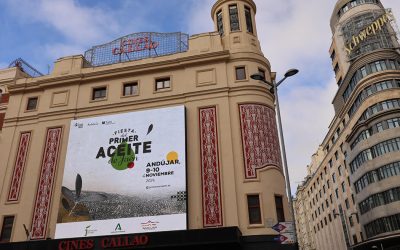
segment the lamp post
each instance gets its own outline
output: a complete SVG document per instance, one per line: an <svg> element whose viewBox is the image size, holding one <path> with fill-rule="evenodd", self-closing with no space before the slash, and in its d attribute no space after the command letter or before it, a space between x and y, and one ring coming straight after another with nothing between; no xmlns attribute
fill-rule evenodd
<svg viewBox="0 0 400 250"><path fill-rule="evenodd" d="M259 73L254 74L250 76L252 79L262 81L272 87L270 91L275 94L275 106L277 117L278 128L279 134L279 140L280 140L283 159L283 167L285 175L285 181L287 189L287 192L290 210L292 217L294 228L295 239L297 242L297 235L295 221L295 216L292 201L290 182L286 153L284 139L282 125L280 111L278 95L278 86L289 77L297 74L300 71L296 69L290 69L285 73L284 78L277 82L277 84L275 80L271 83L265 80L265 76Z"/></svg>

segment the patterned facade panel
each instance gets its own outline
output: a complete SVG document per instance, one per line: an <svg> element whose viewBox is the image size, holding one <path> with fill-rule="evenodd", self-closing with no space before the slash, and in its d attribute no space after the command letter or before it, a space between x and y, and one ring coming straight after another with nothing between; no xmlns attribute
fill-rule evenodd
<svg viewBox="0 0 400 250"><path fill-rule="evenodd" d="M203 227L216 227L223 226L222 208L221 195L220 174L218 143L218 141L216 107L211 107L209 108L200 109L200 137L201 159L202 182L203 216Z"/></svg>
<svg viewBox="0 0 400 250"><path fill-rule="evenodd" d="M26 164L31 134L30 132L26 132L21 134L19 142L18 150L15 163L8 196L7 201L11 202L18 201L19 199L21 188L23 176Z"/></svg>
<svg viewBox="0 0 400 250"><path fill-rule="evenodd" d="M257 177L257 169L260 169L270 165L281 167L281 155L274 110L266 106L254 104L246 104L242 105L239 105L241 122L242 141L243 145L245 166L245 175L246 179L252 179Z"/></svg>
<svg viewBox="0 0 400 250"><path fill-rule="evenodd" d="M36 197L32 223L32 235L31 239L35 240L39 239L43 239L46 237L49 213L52 193L54 181L54 177L56 172L57 165L62 132L62 128L52 128L48 129L42 161L40 175Z"/></svg>

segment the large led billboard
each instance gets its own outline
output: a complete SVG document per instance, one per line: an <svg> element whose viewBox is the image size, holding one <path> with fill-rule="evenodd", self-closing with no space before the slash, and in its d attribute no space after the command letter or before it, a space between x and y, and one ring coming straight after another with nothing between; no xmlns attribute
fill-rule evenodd
<svg viewBox="0 0 400 250"><path fill-rule="evenodd" d="M157 109L75 120L71 122L62 186L62 190L56 228L56 238L66 238L176 230L183 230L187 228L186 203L185 113L184 106Z"/></svg>

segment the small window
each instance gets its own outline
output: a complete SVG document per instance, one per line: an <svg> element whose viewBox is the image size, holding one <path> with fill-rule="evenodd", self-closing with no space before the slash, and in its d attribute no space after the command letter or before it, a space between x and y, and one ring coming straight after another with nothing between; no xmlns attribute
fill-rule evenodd
<svg viewBox="0 0 400 250"><path fill-rule="evenodd" d="M283 204L283 201L282 196L275 196L275 202L277 217L277 221L280 222L284 222L285 220Z"/></svg>
<svg viewBox="0 0 400 250"><path fill-rule="evenodd" d="M335 55L335 50L333 50L331 54L331 60L333 61L335 59L336 53Z"/></svg>
<svg viewBox="0 0 400 250"><path fill-rule="evenodd" d="M138 83L136 82L132 83L128 83L124 84L123 89L123 96L130 96L137 95L138 93Z"/></svg>
<svg viewBox="0 0 400 250"><path fill-rule="evenodd" d="M252 224L260 224L262 223L261 214L260 204L259 195L248 195L247 198L248 207L249 217L249 223Z"/></svg>
<svg viewBox="0 0 400 250"><path fill-rule="evenodd" d="M265 74L265 70L264 70L260 68L258 68L258 73L262 76L262 80L266 81Z"/></svg>
<svg viewBox="0 0 400 250"><path fill-rule="evenodd" d="M216 15L217 19L217 28L220 35L223 36L224 34L223 19L222 11L220 11L222 10L218 11Z"/></svg>
<svg viewBox="0 0 400 250"><path fill-rule="evenodd" d="M239 21L238 10L237 5L229 5L229 13L230 19L231 31L239 31L240 29Z"/></svg>
<svg viewBox="0 0 400 250"><path fill-rule="evenodd" d="M38 101L38 97L31 97L28 99L27 106L26 110L36 110L37 108Z"/></svg>
<svg viewBox="0 0 400 250"><path fill-rule="evenodd" d="M95 88L93 89L92 100L95 100L102 99L106 98L107 92L107 88L105 87L101 87L99 88Z"/></svg>
<svg viewBox="0 0 400 250"><path fill-rule="evenodd" d="M170 89L171 87L171 82L169 77L167 78L156 79L156 92L157 90Z"/></svg>
<svg viewBox="0 0 400 250"><path fill-rule="evenodd" d="M237 67L235 68L236 76L236 80L245 80L246 78L246 72L245 67L241 66L242 67Z"/></svg>
<svg viewBox="0 0 400 250"><path fill-rule="evenodd" d="M339 66L337 62L334 68L335 75L336 74L337 74L339 70Z"/></svg>
<svg viewBox="0 0 400 250"><path fill-rule="evenodd" d="M349 216L349 221L350 227L353 227L354 225L353 217L351 216Z"/></svg>
<svg viewBox="0 0 400 250"><path fill-rule="evenodd" d="M347 210L348 208L349 210L350 206L348 199L345 199L345 204Z"/></svg>
<svg viewBox="0 0 400 250"><path fill-rule="evenodd" d="M3 223L0 236L0 241L1 243L10 242L12 231L14 220L14 216L8 216L4 217Z"/></svg>
<svg viewBox="0 0 400 250"><path fill-rule="evenodd" d="M245 6L245 15L246 21L247 31L251 33L253 33L253 29L252 18L251 11L249 7Z"/></svg>

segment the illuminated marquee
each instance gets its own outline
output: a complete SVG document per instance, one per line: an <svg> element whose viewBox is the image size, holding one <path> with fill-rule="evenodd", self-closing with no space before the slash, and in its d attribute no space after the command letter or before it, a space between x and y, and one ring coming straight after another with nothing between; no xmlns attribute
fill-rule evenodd
<svg viewBox="0 0 400 250"><path fill-rule="evenodd" d="M168 55L184 52L188 51L188 43L189 35L180 32L172 33L163 33L144 32L140 33L136 33L125 36L105 44L92 47L91 49L85 52L85 56L86 62L85 67L94 67L124 62L139 60L143 59Z"/></svg>
<svg viewBox="0 0 400 250"><path fill-rule="evenodd" d="M152 41L151 38L147 37L138 37L140 38L132 39L127 39L121 40L120 46L121 47L112 49L112 54L115 55L119 55L125 53L137 52L139 51L155 49L158 47L159 43L157 42Z"/></svg>
<svg viewBox="0 0 400 250"><path fill-rule="evenodd" d="M358 45L365 40L370 36L378 34L376 33L380 31L381 31L384 26L385 25L393 19L393 17L391 13L386 13L379 17L364 29L360 31L357 35L353 35L350 42L346 45L345 44L345 49L348 55L352 55L351 54Z"/></svg>

